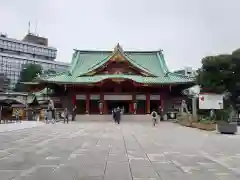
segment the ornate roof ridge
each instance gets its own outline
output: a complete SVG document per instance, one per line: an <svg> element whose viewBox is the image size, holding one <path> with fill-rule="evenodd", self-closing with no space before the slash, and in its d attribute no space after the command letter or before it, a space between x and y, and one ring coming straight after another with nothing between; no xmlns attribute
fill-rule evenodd
<svg viewBox="0 0 240 180"><path fill-rule="evenodd" d="M160 50L124 50L125 53L155 53L162 52L161 48ZM85 49L87 50L81 50L75 49L73 50L78 51L82 53L88 53L86 52L93 53L102 53L100 52L105 53L111 53L115 51L113 50L89 50Z"/></svg>
<svg viewBox="0 0 240 180"><path fill-rule="evenodd" d="M128 55L122 48L119 43L115 46L115 47L113 51L111 51L111 54L104 59L90 67L89 69L88 67L88 72L92 71L95 67L96 68L102 64L107 63L108 60L119 52L119 53L131 63L138 68L142 69L144 71L152 76L157 76L148 69L144 67L140 64L138 63L130 57ZM154 53L156 53L156 54L160 52L158 51ZM79 54L81 52L80 50Z"/></svg>

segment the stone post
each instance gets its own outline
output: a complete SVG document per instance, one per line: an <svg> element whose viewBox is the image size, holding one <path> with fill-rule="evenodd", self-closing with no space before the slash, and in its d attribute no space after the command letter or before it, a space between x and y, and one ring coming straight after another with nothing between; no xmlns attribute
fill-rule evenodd
<svg viewBox="0 0 240 180"><path fill-rule="evenodd" d="M196 121L197 119L197 105L196 107L197 103L197 99L198 98L194 97L192 99L192 112L193 120Z"/></svg>

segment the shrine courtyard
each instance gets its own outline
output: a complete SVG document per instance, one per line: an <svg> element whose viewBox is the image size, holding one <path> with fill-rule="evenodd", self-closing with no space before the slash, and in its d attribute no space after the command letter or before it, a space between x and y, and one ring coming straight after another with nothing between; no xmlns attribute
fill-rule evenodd
<svg viewBox="0 0 240 180"><path fill-rule="evenodd" d="M152 127L151 121L139 122L123 122L119 125L109 122L88 122L71 122L68 124L58 123L0 133L0 179L3 180L149 180L227 180L239 180L240 168L240 135L221 135L214 132L206 132L194 129L183 127L170 122L161 122L156 127Z"/></svg>

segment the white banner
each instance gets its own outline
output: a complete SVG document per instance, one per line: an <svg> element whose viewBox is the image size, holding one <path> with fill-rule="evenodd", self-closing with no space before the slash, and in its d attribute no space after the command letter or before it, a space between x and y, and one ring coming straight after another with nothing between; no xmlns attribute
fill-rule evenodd
<svg viewBox="0 0 240 180"><path fill-rule="evenodd" d="M150 100L160 100L160 95L150 95Z"/></svg>
<svg viewBox="0 0 240 180"><path fill-rule="evenodd" d="M86 95L82 94L78 95L76 95L76 100L85 100L86 99Z"/></svg>
<svg viewBox="0 0 240 180"><path fill-rule="evenodd" d="M142 94L138 95L136 95L136 100L146 100L146 95Z"/></svg>
<svg viewBox="0 0 240 180"><path fill-rule="evenodd" d="M104 100L132 100L132 95L104 95Z"/></svg>
<svg viewBox="0 0 240 180"><path fill-rule="evenodd" d="M100 100L100 95L96 94L91 94L90 96L90 100Z"/></svg>

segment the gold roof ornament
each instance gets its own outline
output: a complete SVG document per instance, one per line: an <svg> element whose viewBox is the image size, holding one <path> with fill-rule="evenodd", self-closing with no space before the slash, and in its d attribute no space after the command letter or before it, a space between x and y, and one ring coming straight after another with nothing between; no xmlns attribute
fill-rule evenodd
<svg viewBox="0 0 240 180"><path fill-rule="evenodd" d="M122 48L118 42L114 49L114 53L118 52L118 50L121 54L122 53L124 52Z"/></svg>
<svg viewBox="0 0 240 180"><path fill-rule="evenodd" d="M126 60L124 56L124 52L122 48L119 43L115 46L113 53L113 57L112 55L111 61L125 61Z"/></svg>

